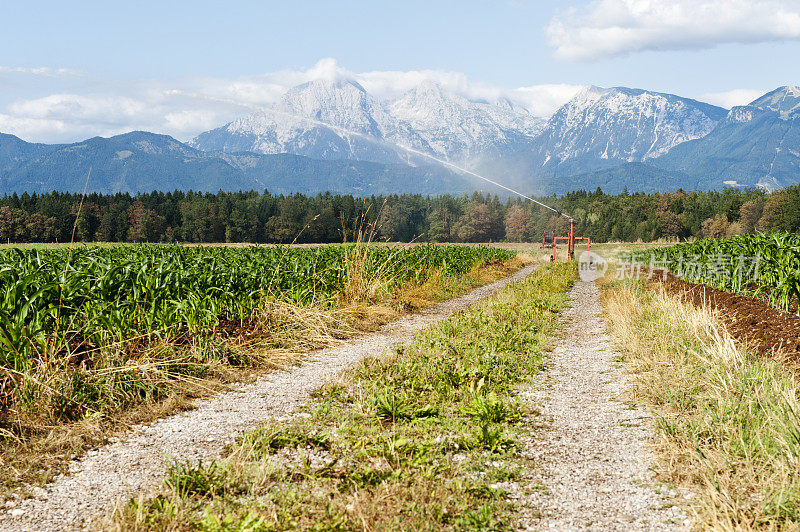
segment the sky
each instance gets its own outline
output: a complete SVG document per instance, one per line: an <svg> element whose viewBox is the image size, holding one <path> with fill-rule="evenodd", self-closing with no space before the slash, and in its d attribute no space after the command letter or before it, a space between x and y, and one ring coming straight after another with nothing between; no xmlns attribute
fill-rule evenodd
<svg viewBox="0 0 800 532"><path fill-rule="evenodd" d="M427 78L470 98L508 97L540 116L550 115L584 85L627 86L677 94L724 106L742 105L779 86L800 84L800 0L405 0L401 2L354 1L161 1L115 2L87 0L72 2L42 0L35 2L4 2L0 36L0 130L34 142L70 142L140 129L169 134L183 141L275 101L291 86L316 78L353 77L377 98L391 98Z"/></svg>

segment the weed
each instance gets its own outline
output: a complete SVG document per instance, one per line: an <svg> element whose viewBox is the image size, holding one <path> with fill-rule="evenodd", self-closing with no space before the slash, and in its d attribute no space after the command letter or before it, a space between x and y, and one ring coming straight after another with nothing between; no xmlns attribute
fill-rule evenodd
<svg viewBox="0 0 800 532"><path fill-rule="evenodd" d="M475 510L470 510L456 520L456 525L463 530L477 531L490 530L497 530L504 523L496 517L497 511L492 503L488 503Z"/></svg>
<svg viewBox="0 0 800 532"><path fill-rule="evenodd" d="M375 407L375 413L378 418L392 422L402 421L406 421L419 418L433 417L439 414L439 410L435 405L427 404L418 408L408 395L404 393L396 393L386 390L373 395L373 400Z"/></svg>
<svg viewBox="0 0 800 532"><path fill-rule="evenodd" d="M492 423L513 422L521 419L521 414L517 405L511 406L498 398L496 394L493 392L487 396L475 395L471 403L464 410L465 414L483 423Z"/></svg>
<svg viewBox="0 0 800 532"><path fill-rule="evenodd" d="M175 463L169 469L165 482L166 486L180 497L196 496L205 497L223 493L228 487L228 472L215 462L204 464L201 459L196 464L188 463Z"/></svg>
<svg viewBox="0 0 800 532"><path fill-rule="evenodd" d="M387 480L395 474L390 470L380 470L367 466L363 468L352 472L346 477L350 482L357 487L361 487L376 486Z"/></svg>
<svg viewBox="0 0 800 532"><path fill-rule="evenodd" d="M307 431L300 428L284 428L272 426L265 426L248 433L238 441L239 446L255 456L266 456L286 448L308 446L320 449L330 449L331 443L331 436L326 432Z"/></svg>
<svg viewBox="0 0 800 532"><path fill-rule="evenodd" d="M374 396L376 417L393 422L411 419L413 416L413 406L408 397L402 394L388 393L383 392Z"/></svg>
<svg viewBox="0 0 800 532"><path fill-rule="evenodd" d="M202 518L197 524L197 528L204 532L253 532L265 530L266 518L251 509L241 514L231 514L222 516L214 512L205 511Z"/></svg>
<svg viewBox="0 0 800 532"><path fill-rule="evenodd" d="M523 471L521 467L512 464L510 465L501 465L493 468L489 472L490 477L496 482L506 482L518 480L521 476Z"/></svg>
<svg viewBox="0 0 800 532"><path fill-rule="evenodd" d="M502 426L493 426L488 423L481 423L476 431L473 442L467 442L467 445L475 448L488 450L493 453L506 451L511 449L516 445L514 440L506 434Z"/></svg>

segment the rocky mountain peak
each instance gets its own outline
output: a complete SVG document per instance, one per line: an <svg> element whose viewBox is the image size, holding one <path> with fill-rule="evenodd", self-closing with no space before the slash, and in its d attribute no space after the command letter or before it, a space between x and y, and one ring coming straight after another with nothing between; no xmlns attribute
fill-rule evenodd
<svg viewBox="0 0 800 532"><path fill-rule="evenodd" d="M784 118L788 118L792 116L797 116L800 112L800 86L782 86L760 97L749 104L749 106L761 109L774 111L780 114Z"/></svg>
<svg viewBox="0 0 800 532"><path fill-rule="evenodd" d="M507 149L513 144L528 141L540 130L543 121L507 101L499 105L486 102L475 102L445 89L434 81L424 81L394 101L384 102L375 99L356 81L345 79L312 81L292 88L274 106L235 121L221 128L202 134L192 141L191 145L205 150L236 151L254 151L260 153L292 153L327 159L363 159L378 162L408 161L408 152L402 147L409 147L439 158L464 161L489 151L496 154L498 149ZM363 143L373 144L368 150Z"/></svg>
<svg viewBox="0 0 800 532"><path fill-rule="evenodd" d="M544 165L553 160L561 162L571 159L587 158L597 160L639 162L662 155L676 145L708 134L727 113L724 109L685 98L646 90L623 87L604 88L595 86L586 86L550 118L544 133L543 153Z"/></svg>

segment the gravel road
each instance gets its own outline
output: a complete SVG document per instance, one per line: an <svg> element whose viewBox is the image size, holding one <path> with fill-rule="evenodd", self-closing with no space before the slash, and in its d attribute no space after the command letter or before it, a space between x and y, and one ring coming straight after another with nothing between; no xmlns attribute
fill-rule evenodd
<svg viewBox="0 0 800 532"><path fill-rule="evenodd" d="M377 331L335 348L315 352L300 366L270 373L253 384L240 386L233 390L196 403L197 409L142 426L138 426L118 441L86 453L83 458L72 463L68 474L60 477L43 489L34 489L35 497L7 506L0 517L0 531L33 530L39 531L78 530L92 527L94 520L116 504L158 486L163 479L168 466L172 461L207 460L219 457L226 446L244 431L256 427L266 419L287 416L309 400L309 393L364 357L384 354L394 346L408 341L425 328L452 315L489 295L496 290L530 275L539 267L535 265L524 268L508 278L477 289L466 295L434 306L422 312L391 323Z"/></svg>
<svg viewBox="0 0 800 532"><path fill-rule="evenodd" d="M687 528L686 517L676 503L679 494L662 487L657 492L652 479L652 459L647 444L653 430L651 418L646 411L623 403L621 398L627 388L625 371L614 362L615 352L603 327L598 287L592 282L578 281L571 292L571 306L562 316L561 330L556 349L552 352L548 369L540 375L537 384L523 395L540 409L543 426L534 431L534 438L526 444L526 453L537 465L527 480L539 488L528 499L519 501L528 517L523 524L522 529L590 530L682 530Z"/></svg>

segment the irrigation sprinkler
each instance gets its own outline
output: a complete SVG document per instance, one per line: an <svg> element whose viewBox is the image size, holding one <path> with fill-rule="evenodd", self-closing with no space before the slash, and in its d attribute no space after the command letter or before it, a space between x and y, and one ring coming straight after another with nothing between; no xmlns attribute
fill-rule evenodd
<svg viewBox="0 0 800 532"><path fill-rule="evenodd" d="M585 240L587 244L587 251L591 251L591 242L590 237L581 237L575 236L574 223L574 219L570 217L570 228L568 236L556 236L554 232L550 231L544 231L542 242L540 249L551 249L551 261L555 261L559 241L566 242L567 248L568 260L574 260L575 256L575 242Z"/></svg>

